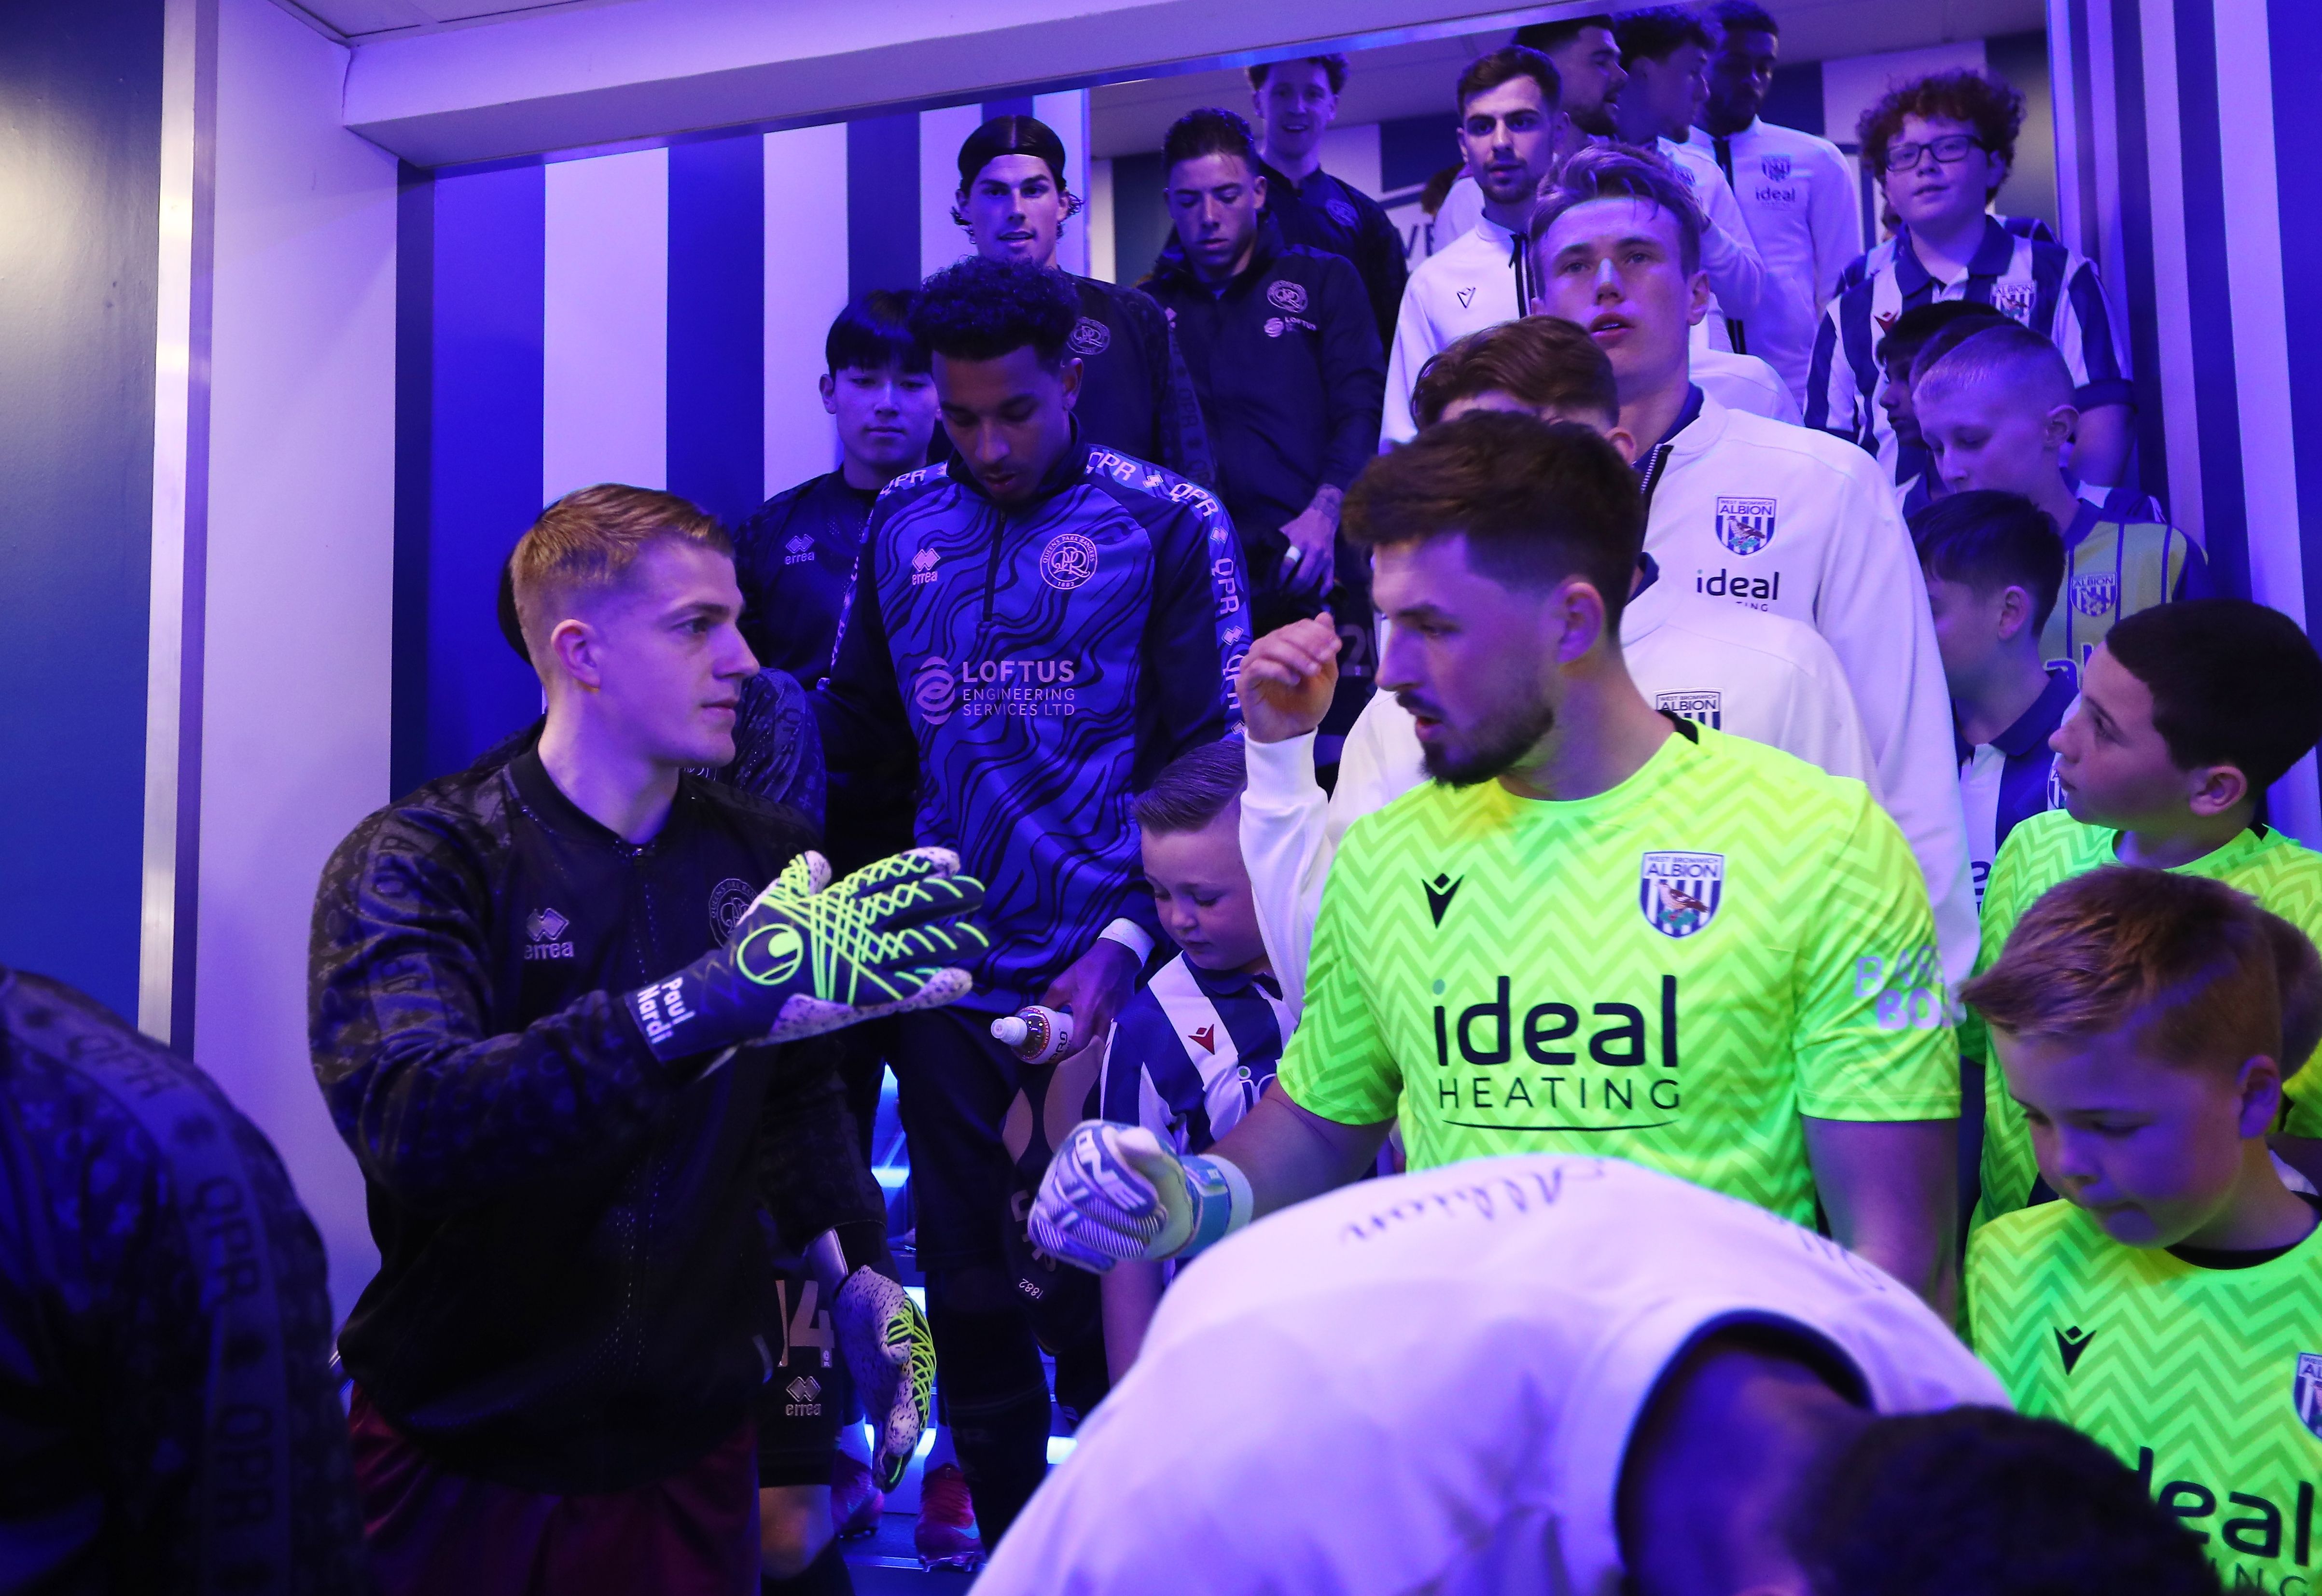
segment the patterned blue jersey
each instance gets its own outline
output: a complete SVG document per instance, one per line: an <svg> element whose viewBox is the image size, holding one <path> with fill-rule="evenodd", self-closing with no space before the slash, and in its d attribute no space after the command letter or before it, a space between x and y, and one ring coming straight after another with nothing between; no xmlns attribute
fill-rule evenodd
<svg viewBox="0 0 2322 1596"><path fill-rule="evenodd" d="M1283 1048L1296 1022L1273 976L1199 969L1180 954L1122 1006L1108 1044L1102 1073L1102 1114L1108 1120L1144 1126L1180 1155L1203 1153L1238 1123L1275 1080Z"/></svg>
<svg viewBox="0 0 2322 1596"><path fill-rule="evenodd" d="M1232 679L1249 643L1248 597L1237 533L1210 492L1154 465L1081 441L1075 442L1026 504L995 505L959 462L899 477L874 508L829 681L817 702L833 769L862 768L915 744L919 766L918 843L955 849L988 889L983 921L995 942L978 967L974 1007L1005 1009L1034 999L1118 917L1159 932L1142 880L1130 797L1168 761L1239 723Z"/></svg>
<svg viewBox="0 0 2322 1596"><path fill-rule="evenodd" d="M2083 410L2133 401L2128 371L2094 265L2060 242L2019 234L1992 217L1965 275L1954 282L1938 282L1922 265L1905 232L1881 244L1843 275L1855 280L1831 303L1816 338L1805 396L1805 424L1859 443L1878 456L1897 483L1906 483L1928 469L1924 446L1901 446L1878 398L1886 382L1878 346L1901 314L1927 303L1965 301L1988 306L2054 342L2076 384L2076 404Z"/></svg>

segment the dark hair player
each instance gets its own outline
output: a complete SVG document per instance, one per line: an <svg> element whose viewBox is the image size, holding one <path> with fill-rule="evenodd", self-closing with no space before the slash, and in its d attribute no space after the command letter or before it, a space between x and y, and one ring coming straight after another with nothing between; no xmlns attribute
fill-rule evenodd
<svg viewBox="0 0 2322 1596"><path fill-rule="evenodd" d="M1392 339L1408 271L1405 239L1376 198L1321 169L1320 149L1323 135L1333 123L1348 74L1345 55L1330 54L1263 64L1248 68L1254 108L1263 131L1257 170L1267 185L1264 211L1287 244L1341 256L1353 264L1364 285L1383 350Z"/></svg>
<svg viewBox="0 0 2322 1596"><path fill-rule="evenodd" d="M1064 272L1055 266L1058 232L1083 203L1065 187L1066 152L1057 133L1033 116L1010 114L991 118L964 141L958 155L960 185L954 214L983 260L1024 262L1059 272L1079 303L1065 344L1082 369L1075 415L1086 441L1166 468L1204 486L1215 486L1216 468L1205 424L1166 320L1151 298L1137 289Z"/></svg>

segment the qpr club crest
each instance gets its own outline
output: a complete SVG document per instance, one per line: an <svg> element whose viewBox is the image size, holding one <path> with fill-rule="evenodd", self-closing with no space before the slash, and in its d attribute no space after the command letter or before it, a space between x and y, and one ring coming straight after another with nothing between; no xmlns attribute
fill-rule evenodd
<svg viewBox="0 0 2322 1596"><path fill-rule="evenodd" d="M1068 350L1076 356L1088 357L1101 353L1108 348L1111 341L1111 330L1101 321L1084 316L1079 319L1066 341Z"/></svg>
<svg viewBox="0 0 2322 1596"><path fill-rule="evenodd" d="M1711 924L1719 910L1725 862L1723 854L1678 852L1648 852L1641 856L1640 908L1649 926L1672 940L1694 936Z"/></svg>
<svg viewBox="0 0 2322 1596"><path fill-rule="evenodd" d="M2106 615L2116 608L2119 601L2119 585L2116 578L2109 573L2093 573L2075 577L2071 584L2070 605L2073 612L2092 617Z"/></svg>
<svg viewBox="0 0 2322 1596"><path fill-rule="evenodd" d="M720 945L730 939L733 931L754 901L757 894L745 881L736 878L727 878L717 884L709 897L708 912L714 935Z"/></svg>
<svg viewBox="0 0 2322 1596"><path fill-rule="evenodd" d="M1764 177L1769 181L1783 182L1789 178L1792 169L1790 158L1785 155L1769 155L1761 158L1761 168Z"/></svg>
<svg viewBox="0 0 2322 1596"><path fill-rule="evenodd" d="M1051 539L1044 549L1039 559L1039 569L1043 580L1057 590L1069 591L1085 583L1095 573L1098 563L1098 546L1084 534L1063 531Z"/></svg>
<svg viewBox="0 0 2322 1596"><path fill-rule="evenodd" d="M2318 1438L2322 1438L2322 1354L2299 1353L2296 1361L2292 1396L2293 1407L2302 1424Z"/></svg>
<svg viewBox="0 0 2322 1596"><path fill-rule="evenodd" d="M1751 556L1769 545L1776 534L1777 500L1773 498L1720 497L1715 501L1714 533L1718 542L1736 556Z"/></svg>
<svg viewBox="0 0 2322 1596"><path fill-rule="evenodd" d="M1358 213L1351 204L1341 198L1333 198L1325 202L1323 208L1328 214L1342 227L1351 229L1357 224Z"/></svg>
<svg viewBox="0 0 2322 1596"><path fill-rule="evenodd" d="M1305 311L1309 304L1307 293L1303 286L1294 281L1277 280L1268 285L1266 295L1268 301L1279 309L1294 314Z"/></svg>

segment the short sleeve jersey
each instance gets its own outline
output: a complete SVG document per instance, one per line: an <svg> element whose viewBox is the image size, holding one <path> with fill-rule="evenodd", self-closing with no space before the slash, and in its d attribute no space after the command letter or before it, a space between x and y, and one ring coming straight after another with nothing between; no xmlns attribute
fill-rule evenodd
<svg viewBox="0 0 2322 1596"><path fill-rule="evenodd" d="M2118 832L2080 823L2061 808L2027 818L2012 831L1995 862L1984 898L1978 973L1996 962L2019 917L2047 890L2062 880L2116 862ZM2322 856L2267 826L2253 826L2207 855L2174 869L2177 873L2216 879L2254 898L2261 906L2322 943ZM1986 1068L1987 1111L1979 1199L1974 1222L1979 1226L2027 1205L2039 1174L2025 1117L2007 1090L2002 1070ZM2322 1087L2315 1072L2302 1069L2288 1081L2282 1130L2300 1136L2322 1136ZM1971 1013L1961 1029L1961 1052L1979 1062L1992 1062L1988 1029Z"/></svg>
<svg viewBox="0 0 2322 1596"><path fill-rule="evenodd" d="M2165 602L2211 596L2215 589L2203 550L2189 534L2162 520L2114 518L2083 500L2071 525L2065 530L2066 567L2056 601L2042 631L2041 644L2046 664L2069 668L2075 680L2094 649L2121 619Z"/></svg>
<svg viewBox="0 0 2322 1596"><path fill-rule="evenodd" d="M1273 977L1193 967L1181 953L1122 1006L1108 1044L1102 1073L1102 1114L1106 1119L1143 1126L1181 1154L1202 1154L1238 1123L1275 1080L1284 1039L1294 1030L1295 1017Z"/></svg>
<svg viewBox="0 0 2322 1596"><path fill-rule="evenodd" d="M1341 1123L1374 1123L1399 1114L1412 1169L1513 1152L1577 1152L1625 1157L1811 1223L1815 1203L1800 1119L1911 1120L1952 1117L1960 1100L1940 965L1923 880L1897 830L1859 781L1831 777L1781 752L1683 723L1637 773L1607 793L1576 801L1526 801L1492 781L1462 789L1431 783L1354 825L1331 870L1320 911L1303 1023L1284 1054L1280 1084L1305 1109Z"/></svg>
<svg viewBox="0 0 2322 1596"><path fill-rule="evenodd" d="M2160 1249L2132 1248L2110 1239L2085 1211L2060 1201L2010 1215L1978 1232L1970 1246L1967 1274L1972 1343L2024 1413L2064 1421L2102 1443L2138 1473L2162 1508L2201 1538L2227 1590L2303 1591L2316 1554L2316 1483L2322 1481L2322 1231L2272 1260L2240 1268L2204 1268Z"/></svg>

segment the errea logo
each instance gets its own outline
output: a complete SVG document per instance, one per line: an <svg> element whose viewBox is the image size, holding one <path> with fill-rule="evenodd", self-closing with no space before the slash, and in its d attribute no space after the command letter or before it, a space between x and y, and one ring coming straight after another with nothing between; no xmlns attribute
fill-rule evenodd
<svg viewBox="0 0 2322 1596"><path fill-rule="evenodd" d="M561 939L571 923L552 907L534 910L526 918L525 924L530 941L522 953L526 962L572 959L576 957L573 942Z"/></svg>
<svg viewBox="0 0 2322 1596"><path fill-rule="evenodd" d="M910 579L910 586L932 584L937 577L937 568L940 558L939 551L922 547L913 557L911 562L912 573Z"/></svg>
<svg viewBox="0 0 2322 1596"><path fill-rule="evenodd" d="M785 545L787 551L784 561L785 565L809 562L813 557L814 543L810 535L801 533L792 536Z"/></svg>

